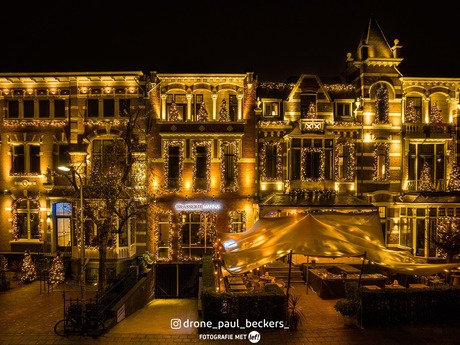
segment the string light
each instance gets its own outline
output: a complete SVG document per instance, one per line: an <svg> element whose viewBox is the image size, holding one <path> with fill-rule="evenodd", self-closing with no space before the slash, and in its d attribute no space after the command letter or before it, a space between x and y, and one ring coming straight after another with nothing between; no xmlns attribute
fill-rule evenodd
<svg viewBox="0 0 460 345"><path fill-rule="evenodd" d="M172 261L173 251L174 226L173 224L172 217L173 215L171 211L162 210L162 211L153 212L153 231L156 247L155 255L155 259L157 262L164 261ZM168 252L166 258L159 257L159 252L158 248L161 241L160 222L163 216L168 216L168 227L169 231L168 236Z"/></svg>
<svg viewBox="0 0 460 345"><path fill-rule="evenodd" d="M325 84L324 87L328 92L344 92L355 91L355 87L351 84Z"/></svg>
<svg viewBox="0 0 460 345"><path fill-rule="evenodd" d="M19 224L19 219L18 206L25 202L29 204L29 209L34 211L28 213L30 218L36 217L40 217L40 204L38 200L28 196L26 197L20 198L14 201L12 205L11 212L12 216L11 220L12 228L12 236L14 241L19 240L20 233ZM41 223L39 220L37 223L37 234L41 234Z"/></svg>
<svg viewBox="0 0 460 345"><path fill-rule="evenodd" d="M193 164L193 192L200 193L208 193L211 189L211 182L210 178L211 174L211 141L198 141L193 143L192 150L192 159L195 164ZM197 175L197 147L205 147L206 155L206 187L203 189L196 187Z"/></svg>
<svg viewBox="0 0 460 345"><path fill-rule="evenodd" d="M301 153L301 175L302 181L323 181L325 178L325 149L321 148L313 148L310 147L306 148L302 148ZM319 172L318 177L307 177L307 170L306 168L309 161L312 165L312 161L309 157L309 153L320 153L320 159Z"/></svg>
<svg viewBox="0 0 460 345"><path fill-rule="evenodd" d="M222 164L221 169L221 191L230 192L238 192L238 182L237 184L238 176L238 149L238 145L237 141L223 141L220 146L220 156ZM226 186L225 181L226 183L226 166L224 162L226 156L225 152L227 151L232 152L233 160L233 178L230 184L230 186Z"/></svg>
<svg viewBox="0 0 460 345"><path fill-rule="evenodd" d="M375 111L376 116L375 117L375 124L388 124L389 122L389 107L388 92L387 88L382 85L380 85L376 92Z"/></svg>
<svg viewBox="0 0 460 345"><path fill-rule="evenodd" d="M350 182L354 181L355 175L356 164L355 153L355 144L352 142L345 141L347 142L337 142L335 150L335 158L334 156L335 164L335 180L338 182ZM345 146L348 148L348 152L346 161L347 165L346 170L346 176L340 178L339 169L339 160L341 148L344 151Z"/></svg>
<svg viewBox="0 0 460 345"><path fill-rule="evenodd" d="M282 147L281 142L277 141L272 141L268 142L264 142L261 149L260 156L260 165L261 181L278 181L282 180ZM276 154L276 177L267 177L267 162L266 157L267 147L271 147L275 150Z"/></svg>
<svg viewBox="0 0 460 345"><path fill-rule="evenodd" d="M69 121L59 120L34 120L30 121L26 120L11 120L5 119L5 120L2 125L4 127L63 127L67 125Z"/></svg>
<svg viewBox="0 0 460 345"><path fill-rule="evenodd" d="M183 162L183 149L184 145L182 141L164 141L164 158L165 180L164 178L165 186L165 191L174 193L181 192L182 188ZM176 188L168 188L169 165L169 147L179 147L179 172L178 183Z"/></svg>

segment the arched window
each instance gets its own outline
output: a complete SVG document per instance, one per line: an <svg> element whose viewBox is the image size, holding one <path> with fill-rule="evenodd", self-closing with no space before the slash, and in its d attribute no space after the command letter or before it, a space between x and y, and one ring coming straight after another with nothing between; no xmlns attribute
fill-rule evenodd
<svg viewBox="0 0 460 345"><path fill-rule="evenodd" d="M72 210L71 203L65 202L58 202L53 204L52 210L54 218L55 229L56 235L56 239L57 247L65 247L70 245L71 241L71 222Z"/></svg>

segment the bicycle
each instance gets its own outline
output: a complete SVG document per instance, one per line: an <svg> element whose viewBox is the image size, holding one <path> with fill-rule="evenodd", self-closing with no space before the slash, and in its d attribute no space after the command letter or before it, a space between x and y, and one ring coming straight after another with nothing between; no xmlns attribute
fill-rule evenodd
<svg viewBox="0 0 460 345"><path fill-rule="evenodd" d="M83 312L83 307L77 302L70 306L65 314L65 318L57 322L54 327L54 332L59 336L66 337L72 335L87 335L95 338L103 334L105 330L105 324L97 317L97 311L89 306L88 307L85 314ZM96 311L96 316L92 314Z"/></svg>

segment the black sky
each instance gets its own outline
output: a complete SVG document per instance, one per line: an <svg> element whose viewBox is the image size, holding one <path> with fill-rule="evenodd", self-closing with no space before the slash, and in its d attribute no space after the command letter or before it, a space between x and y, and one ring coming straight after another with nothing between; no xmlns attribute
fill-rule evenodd
<svg viewBox="0 0 460 345"><path fill-rule="evenodd" d="M157 71L161 73L242 73L250 70L255 72L262 81L283 81L290 76L305 73L314 73L324 76L337 76L343 71L347 51L354 52L372 14L377 20L391 45L396 37L403 46L402 55L405 59L400 67L403 75L418 76L460 77L460 66L457 56L460 52L458 47L459 27L456 11L456 1L440 1L436 7L433 1L402 1L285 0L279 1L242 0L172 1L134 0L125 2L109 1L52 1L26 3L18 1L9 6L8 11L2 11L0 24L3 32L0 54L0 72L134 71Z"/></svg>

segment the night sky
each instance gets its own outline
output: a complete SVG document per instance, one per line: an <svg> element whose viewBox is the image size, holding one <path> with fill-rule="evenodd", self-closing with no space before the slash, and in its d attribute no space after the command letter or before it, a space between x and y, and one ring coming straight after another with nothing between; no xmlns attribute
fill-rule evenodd
<svg viewBox="0 0 460 345"><path fill-rule="evenodd" d="M405 59L399 67L404 76L417 76L460 77L460 64L457 59L460 27L455 1L439 1L437 9L432 1L348 1L302 0L262 1L258 0L214 1L179 0L175 1L135 0L124 2L91 0L69 1L52 1L26 3L17 1L1 14L2 37L0 55L0 72L147 71L157 71L161 73L242 73L253 70L261 81L281 82L292 76L307 73L329 76L339 75L345 66L346 52L354 52L372 14L377 20L391 46L396 37L403 46L402 55Z"/></svg>

